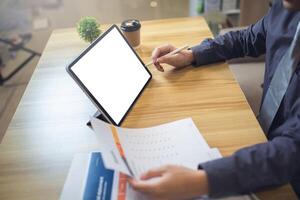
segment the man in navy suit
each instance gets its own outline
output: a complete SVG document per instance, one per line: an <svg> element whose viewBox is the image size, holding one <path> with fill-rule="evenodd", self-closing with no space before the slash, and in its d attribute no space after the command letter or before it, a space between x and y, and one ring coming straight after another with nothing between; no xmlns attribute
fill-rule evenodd
<svg viewBox="0 0 300 200"><path fill-rule="evenodd" d="M155 199L184 199L204 195L212 197L220 197L228 195L249 193L285 184L290 182L299 198L300 196L300 67L297 61L297 66L290 79L286 90L272 122L265 133L269 141L238 150L231 156L199 164L199 170L192 170L177 166L165 166L151 170L143 175L140 180L128 180L135 189ZM250 56L255 57L266 54L266 67L263 88L263 102L265 98L275 71L284 55L288 50L296 34L297 26L300 20L300 0L282 0L274 3L268 14L255 24L245 30L227 33L214 39L206 39L199 45L171 56L166 54L176 49L171 45L166 45L155 49L152 56L154 64L159 71L164 71L162 64L166 63L178 69L192 64L198 66L239 57ZM155 177L152 181L148 180Z"/></svg>

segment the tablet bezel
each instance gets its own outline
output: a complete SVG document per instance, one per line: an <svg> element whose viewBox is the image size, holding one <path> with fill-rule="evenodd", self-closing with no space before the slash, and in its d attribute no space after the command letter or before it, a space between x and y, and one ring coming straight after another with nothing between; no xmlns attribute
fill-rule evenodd
<svg viewBox="0 0 300 200"><path fill-rule="evenodd" d="M73 61L66 68L67 71L79 86L92 102L108 121L114 125L119 126L120 126L138 99L141 95L152 78L152 75L149 70L141 59L135 51L131 46L120 30L117 25L113 24L109 29L102 34L91 44ZM72 67L100 41L111 31L114 29L115 28L116 28L126 42L127 44L134 53L134 54L138 59L144 67L148 74L150 75L149 78L139 93L131 104L130 106L124 115L121 119L119 123L116 123L114 120L108 113L101 105L88 89L85 86L72 70Z"/></svg>

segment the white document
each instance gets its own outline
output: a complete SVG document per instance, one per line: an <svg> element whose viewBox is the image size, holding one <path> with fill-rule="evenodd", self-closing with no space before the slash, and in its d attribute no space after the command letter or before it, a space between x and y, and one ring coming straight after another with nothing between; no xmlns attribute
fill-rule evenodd
<svg viewBox="0 0 300 200"><path fill-rule="evenodd" d="M91 199L89 200L103 199L107 200L112 199L122 199L121 196L125 199L132 200L149 200L143 194L135 191L131 187L127 182L127 180L124 181L125 176L120 173L116 171L112 172L104 168L101 163L103 161L101 158L102 153L98 152L92 152L87 154L77 154L74 158L67 178L65 182L63 190L60 197L60 200L74 200ZM223 198L218 200L251 200L252 198L247 195L239 196ZM212 148L209 155L215 159L221 157L220 151L216 148ZM214 200L207 197L194 198L196 199L203 200ZM255 198L258 199L255 195L252 194Z"/></svg>
<svg viewBox="0 0 300 200"><path fill-rule="evenodd" d="M79 200L83 199L82 195L83 193L84 187L86 180L86 176L88 169L90 156L87 154L79 154L74 157L74 158L72 162L71 168L70 168L68 176L64 185L63 191L60 198L62 200L72 199L73 200Z"/></svg>
<svg viewBox="0 0 300 200"><path fill-rule="evenodd" d="M98 199L99 196L111 199L116 199L121 196L126 199L141 200L147 199L144 195L133 190L127 182L126 177L121 173L139 178L140 174L152 168L167 164L174 164L184 166L193 169L197 169L199 164L206 161L217 159L223 157L217 148L210 148L190 117L189 118L149 128L143 128L133 129L116 127L94 118L91 121L95 133L100 144L100 149L101 153L94 152L90 154L75 156L61 196L61 200L70 199L85 199L84 197L98 197L88 199ZM223 198L221 200L251 200L251 196L245 195L233 197ZM194 199L213 200L205 196ZM108 169L114 170L112 175Z"/></svg>
<svg viewBox="0 0 300 200"><path fill-rule="evenodd" d="M66 180L59 200L113 200L118 199L139 200L143 200L144 196L140 193L133 190L127 182L127 177L123 174L119 172L110 170L104 168L103 163L102 154L99 152L90 152L92 153L76 154L74 157Z"/></svg>
<svg viewBox="0 0 300 200"><path fill-rule="evenodd" d="M199 163L211 160L211 157L209 153L210 149L206 142L193 122L191 118L189 118L149 128L142 128L134 129L115 127L100 120L93 118L91 122L98 139L102 147L103 159L106 167L112 169L123 172L128 175L132 175L128 169L129 167L137 179L145 171L166 164L174 164L184 166L193 169L197 169ZM112 129L114 127L118 135L119 141L126 158L127 166L122 157L114 140Z"/></svg>

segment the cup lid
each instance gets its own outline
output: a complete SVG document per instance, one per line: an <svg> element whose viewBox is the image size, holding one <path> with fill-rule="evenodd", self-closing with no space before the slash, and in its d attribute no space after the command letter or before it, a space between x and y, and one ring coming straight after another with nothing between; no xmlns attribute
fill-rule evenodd
<svg viewBox="0 0 300 200"><path fill-rule="evenodd" d="M130 32L135 31L140 29L141 25L139 20L134 19L131 19L123 21L120 27L121 29L122 30L126 32Z"/></svg>

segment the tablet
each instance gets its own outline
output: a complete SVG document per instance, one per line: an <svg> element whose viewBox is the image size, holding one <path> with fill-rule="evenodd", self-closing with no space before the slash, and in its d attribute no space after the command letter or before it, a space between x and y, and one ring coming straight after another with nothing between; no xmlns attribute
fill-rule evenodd
<svg viewBox="0 0 300 200"><path fill-rule="evenodd" d="M67 71L84 92L90 99L105 118L111 123L118 126L120 125L151 79L151 74L142 61L124 37L117 26L113 25L104 33L98 38L67 67Z"/></svg>

